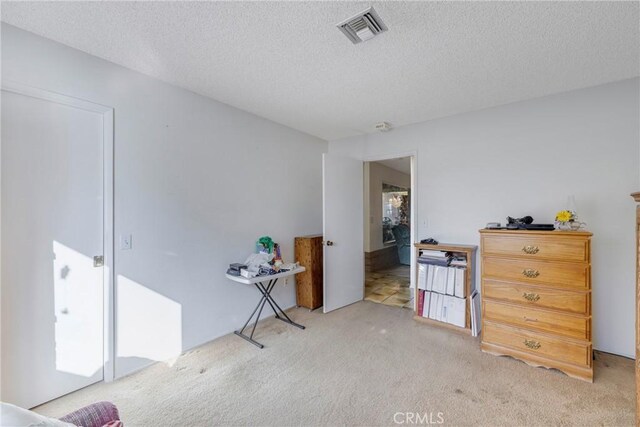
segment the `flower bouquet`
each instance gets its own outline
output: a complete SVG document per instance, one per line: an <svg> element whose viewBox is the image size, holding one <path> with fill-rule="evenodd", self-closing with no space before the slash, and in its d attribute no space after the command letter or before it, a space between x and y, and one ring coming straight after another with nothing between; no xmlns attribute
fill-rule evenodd
<svg viewBox="0 0 640 427"><path fill-rule="evenodd" d="M556 213L555 223L555 227L557 230L572 231L576 231L585 225L584 223L577 221L577 215L575 211L569 210L563 210Z"/></svg>

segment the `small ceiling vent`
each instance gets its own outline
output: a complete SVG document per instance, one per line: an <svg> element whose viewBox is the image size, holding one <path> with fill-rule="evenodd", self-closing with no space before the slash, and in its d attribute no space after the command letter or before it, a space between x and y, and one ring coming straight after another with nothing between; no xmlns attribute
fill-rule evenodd
<svg viewBox="0 0 640 427"><path fill-rule="evenodd" d="M375 125L375 129L381 132L387 132L391 130L392 129L392 125L390 123L386 122L380 122Z"/></svg>
<svg viewBox="0 0 640 427"><path fill-rule="evenodd" d="M338 24L337 27L355 44L368 40L383 32L388 30L387 26L382 21L372 6L369 8Z"/></svg>

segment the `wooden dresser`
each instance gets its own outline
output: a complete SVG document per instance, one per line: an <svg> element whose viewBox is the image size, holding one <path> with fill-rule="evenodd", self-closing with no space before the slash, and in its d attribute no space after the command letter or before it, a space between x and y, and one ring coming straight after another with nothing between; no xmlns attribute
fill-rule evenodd
<svg viewBox="0 0 640 427"><path fill-rule="evenodd" d="M322 235L313 235L309 236L295 237L295 260L305 267L306 271L296 276L296 302L298 306L309 308L311 310L315 309L323 305L323 256Z"/></svg>
<svg viewBox="0 0 640 427"><path fill-rule="evenodd" d="M481 230L482 284L482 350L495 355L508 355L522 360L531 365L558 369L573 377L592 382L593 375L591 331L591 297L590 232L554 231L498 230Z"/></svg>

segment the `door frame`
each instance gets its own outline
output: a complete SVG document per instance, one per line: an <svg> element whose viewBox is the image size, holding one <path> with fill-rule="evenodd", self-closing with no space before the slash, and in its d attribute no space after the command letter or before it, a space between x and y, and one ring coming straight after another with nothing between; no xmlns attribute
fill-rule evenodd
<svg viewBox="0 0 640 427"><path fill-rule="evenodd" d="M363 156L363 162L373 162L406 157L410 157L411 163L411 196L410 200L411 204L410 237L412 244L417 243L417 238L418 212L417 206L418 202L417 185L418 179L418 161L417 163L418 153L417 149L408 151L390 152L383 154ZM411 288L415 289L415 274L413 274L416 265L415 252L412 248L411 252L410 265L411 272L410 277L410 284ZM363 220L368 221L368 217ZM364 291L364 283L363 285L363 293Z"/></svg>
<svg viewBox="0 0 640 427"><path fill-rule="evenodd" d="M2 80L1 90L48 101L96 113L101 114L103 119L103 253L104 260L103 275L103 382L113 381L115 366L115 332L114 299L115 295L114 278L114 108L106 106L13 81Z"/></svg>

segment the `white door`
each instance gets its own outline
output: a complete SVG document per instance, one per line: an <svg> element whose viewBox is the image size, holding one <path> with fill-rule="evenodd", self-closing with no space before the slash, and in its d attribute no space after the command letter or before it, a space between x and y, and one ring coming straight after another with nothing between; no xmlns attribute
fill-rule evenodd
<svg viewBox="0 0 640 427"><path fill-rule="evenodd" d="M103 254L103 115L51 101L2 90L1 106L1 180L2 344L1 376L2 400L29 408L91 384L103 379L103 269L94 265L94 256Z"/></svg>
<svg viewBox="0 0 640 427"><path fill-rule="evenodd" d="M362 300L364 295L363 205L363 162L349 158L323 154L323 194L324 274L324 313L328 312Z"/></svg>

